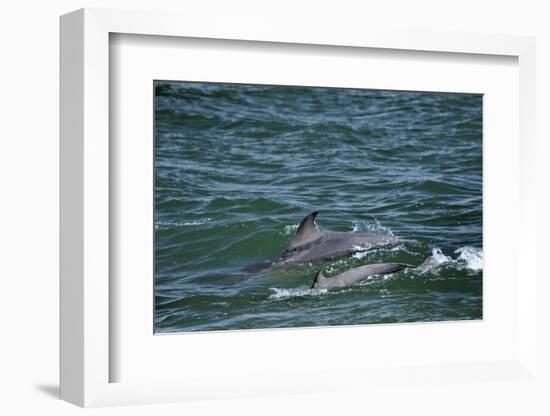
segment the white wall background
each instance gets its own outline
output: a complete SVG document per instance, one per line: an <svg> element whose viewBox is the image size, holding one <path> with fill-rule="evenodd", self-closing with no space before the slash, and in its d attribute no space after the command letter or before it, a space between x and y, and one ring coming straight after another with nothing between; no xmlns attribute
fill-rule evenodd
<svg viewBox="0 0 550 416"><path fill-rule="evenodd" d="M251 16L269 16L283 26L286 19L306 22L311 19L322 20L327 26L342 25L368 26L370 22L444 30L467 30L478 32L536 35L538 44L538 117L540 182L539 216L550 212L548 195L549 183L550 46L549 13L544 1L463 0L454 2L441 0L365 1L240 1L100 0L77 1L61 0L21 0L3 3L0 15L1 46L0 81L0 182L2 193L0 208L0 330L0 413L5 415L30 414L75 414L83 411L56 399L58 380L58 63L58 16L81 7L102 7L173 10L203 15L222 14L229 19L236 13L245 13ZM519 387L500 382L479 389L466 385L434 386L431 393L420 388L397 398L388 386L387 394L371 398L367 391L360 397L340 393L330 396L285 397L92 410L96 415L175 414L313 414L461 414L550 414L547 400L550 384L535 390L529 383ZM550 307L540 301L541 367L549 374ZM539 226L539 258L541 267L549 245L541 238L550 232L547 218L541 218ZM550 292L550 283L542 282L537 289L541 294Z"/></svg>

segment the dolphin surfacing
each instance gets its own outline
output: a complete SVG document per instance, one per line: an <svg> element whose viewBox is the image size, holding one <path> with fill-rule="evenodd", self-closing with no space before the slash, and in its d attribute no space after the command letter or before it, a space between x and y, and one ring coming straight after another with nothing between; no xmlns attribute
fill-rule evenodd
<svg viewBox="0 0 550 416"><path fill-rule="evenodd" d="M287 249L280 255L274 259L260 264L248 267L247 271L258 271L290 264L301 263L323 259L340 257L362 251L376 245L382 245L393 244L404 241L396 237L387 235L369 234L342 232L324 232L319 230L314 223L319 211L314 211L307 215L301 222L297 230L295 235L288 245Z"/></svg>
<svg viewBox="0 0 550 416"><path fill-rule="evenodd" d="M396 272L408 268L415 268L419 266L397 263L378 263L374 264L366 265L347 270L340 274L330 278L325 277L321 269L316 275L311 286L312 289L321 288L340 288L355 285L367 280L370 276L387 274Z"/></svg>

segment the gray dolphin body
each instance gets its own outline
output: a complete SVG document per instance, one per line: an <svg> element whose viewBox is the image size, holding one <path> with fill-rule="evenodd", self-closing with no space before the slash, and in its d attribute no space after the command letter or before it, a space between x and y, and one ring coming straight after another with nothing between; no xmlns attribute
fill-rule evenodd
<svg viewBox="0 0 550 416"><path fill-rule="evenodd" d="M322 269L317 273L313 281L311 288L340 288L355 285L367 280L370 276L386 274L396 272L408 268L414 268L419 267L414 265L395 263L380 263L361 266L348 270L340 274L330 278L324 277Z"/></svg>
<svg viewBox="0 0 550 416"><path fill-rule="evenodd" d="M375 245L381 245L394 244L403 241L394 236L343 232L323 232L317 229L315 223L315 219L318 214L318 210L306 216L301 222L295 235L288 245L287 249L279 256L273 260L249 267L247 271L258 271L290 264L301 263L329 258L334 258L348 255L359 251L363 251Z"/></svg>

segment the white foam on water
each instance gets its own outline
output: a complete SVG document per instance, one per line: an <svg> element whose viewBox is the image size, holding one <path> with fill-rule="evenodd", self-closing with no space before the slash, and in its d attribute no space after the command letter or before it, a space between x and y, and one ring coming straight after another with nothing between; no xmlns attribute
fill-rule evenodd
<svg viewBox="0 0 550 416"><path fill-rule="evenodd" d="M291 298L296 297L314 296L318 296L327 293L328 289L324 288L320 289L316 289L294 288L290 289L270 288L270 290L276 292L269 296L269 299L273 299L278 300Z"/></svg>
<svg viewBox="0 0 550 416"><path fill-rule="evenodd" d="M359 259L361 259L367 256L368 252L366 251L356 251L352 256L352 258ZM360 250L364 250L363 248L359 247L358 249Z"/></svg>
<svg viewBox="0 0 550 416"><path fill-rule="evenodd" d="M299 225L300 224L295 224L291 225L286 225L283 230L282 233L282 234L286 236L295 234L296 231Z"/></svg>
<svg viewBox="0 0 550 416"><path fill-rule="evenodd" d="M353 220L352 223L352 228L351 232L361 232L361 231L374 234L378 234L385 235L394 236L394 233L389 228L384 226L377 220L373 222L368 222Z"/></svg>
<svg viewBox="0 0 550 416"><path fill-rule="evenodd" d="M422 265L421 267L424 271L433 269L443 265L448 265L456 268L460 270L467 269L474 271L479 271L483 269L483 253L481 249L468 246L458 248L453 252L460 255L455 259L444 254L440 248L436 247L432 249L432 256L427 259Z"/></svg>
<svg viewBox="0 0 550 416"><path fill-rule="evenodd" d="M378 248L378 251L383 252L395 252L402 251L412 255L417 254L407 248L404 244L401 244L393 247L382 247Z"/></svg>
<svg viewBox="0 0 550 416"><path fill-rule="evenodd" d="M444 264L450 262L452 262L452 258L443 254L441 249L436 247L437 248L433 248L432 253L433 264L438 265Z"/></svg>
<svg viewBox="0 0 550 416"><path fill-rule="evenodd" d="M483 263L484 263L482 250L474 247L467 246L458 248L455 252L460 254L456 262L465 263L466 268L476 271L479 271L483 269Z"/></svg>

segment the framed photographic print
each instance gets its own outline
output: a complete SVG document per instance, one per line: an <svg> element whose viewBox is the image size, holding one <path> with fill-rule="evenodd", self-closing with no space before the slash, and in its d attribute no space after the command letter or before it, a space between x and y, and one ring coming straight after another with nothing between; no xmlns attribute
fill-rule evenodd
<svg viewBox="0 0 550 416"><path fill-rule="evenodd" d="M366 32L361 34L313 29L306 36L299 29L249 26L236 36L228 25L196 23L188 16L86 9L61 17L61 171L62 241L61 282L61 398L83 406L144 403L272 394L326 392L398 383L469 382L530 379L535 367L534 285L536 273L525 257L533 219L529 217L534 135L530 118L534 113L534 41L530 38L482 35ZM511 229L502 225L514 217L525 226Z"/></svg>

